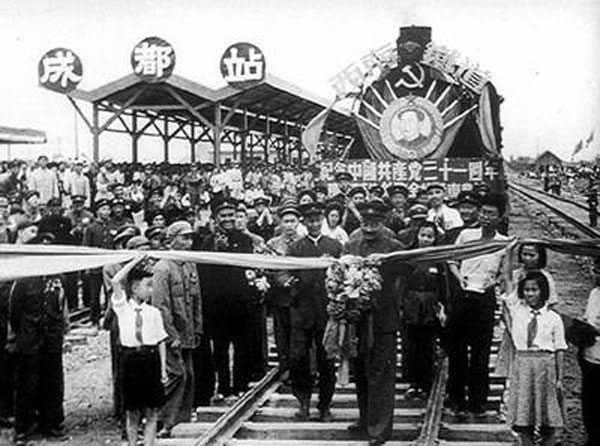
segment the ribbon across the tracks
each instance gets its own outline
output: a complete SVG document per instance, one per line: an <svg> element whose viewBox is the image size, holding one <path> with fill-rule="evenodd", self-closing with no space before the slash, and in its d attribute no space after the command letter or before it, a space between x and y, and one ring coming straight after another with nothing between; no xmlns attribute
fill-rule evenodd
<svg viewBox="0 0 600 446"><path fill-rule="evenodd" d="M12 280L27 277L52 275L102 267L106 265L127 262L139 253L135 251L116 251L85 247L50 245L22 245L0 244L0 281ZM449 245L393 252L394 253L374 255L382 262L420 262L453 261L495 253L517 243L539 243L551 249L562 253L593 256L600 256L600 239L593 239L582 241L558 240L553 241L532 239L517 240L509 239L471 242L463 245ZM335 259L326 257L288 257L268 255L197 251L146 251L147 256L159 259L166 259L212 265L271 270L302 270L327 268Z"/></svg>

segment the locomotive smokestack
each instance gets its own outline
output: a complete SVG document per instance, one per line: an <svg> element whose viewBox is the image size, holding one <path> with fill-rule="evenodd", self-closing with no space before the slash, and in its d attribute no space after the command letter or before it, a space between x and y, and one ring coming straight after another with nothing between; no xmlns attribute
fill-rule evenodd
<svg viewBox="0 0 600 446"><path fill-rule="evenodd" d="M431 27L418 26L400 27L400 33L396 42L399 59L402 64L417 62L421 60L427 44L431 41Z"/></svg>

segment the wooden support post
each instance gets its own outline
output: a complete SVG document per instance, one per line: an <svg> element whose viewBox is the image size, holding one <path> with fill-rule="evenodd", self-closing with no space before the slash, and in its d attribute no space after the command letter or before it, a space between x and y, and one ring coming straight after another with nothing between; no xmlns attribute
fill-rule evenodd
<svg viewBox="0 0 600 446"><path fill-rule="evenodd" d="M290 141L289 136L289 129L287 121L286 121L284 125L284 158L283 158L285 163L289 163L290 159L290 154L289 145Z"/></svg>
<svg viewBox="0 0 600 446"><path fill-rule="evenodd" d="M132 162L137 164L138 160L138 142L140 135L137 130L137 112L133 112L132 117L131 127L132 149Z"/></svg>
<svg viewBox="0 0 600 446"><path fill-rule="evenodd" d="M215 166L221 166L221 141L222 123L221 119L222 117L221 112L221 108L220 103L216 103L214 109L215 113L214 122L214 144L213 142L214 150L214 162Z"/></svg>
<svg viewBox="0 0 600 446"><path fill-rule="evenodd" d="M302 161L304 152L301 140L301 138L300 138L297 143L298 151L298 166L302 166ZM303 130L302 129L302 125L298 124L299 135L301 135Z"/></svg>
<svg viewBox="0 0 600 446"><path fill-rule="evenodd" d="M247 149L248 127L248 122L247 111L245 108L243 111L243 117L242 130L240 135L241 137L241 162L242 172L245 173L247 163L246 154Z"/></svg>
<svg viewBox="0 0 600 446"><path fill-rule="evenodd" d="M190 150L190 162L195 164L196 160L196 152L195 131L195 123L191 121L190 136L189 134Z"/></svg>
<svg viewBox="0 0 600 446"><path fill-rule="evenodd" d="M170 141L169 134L169 123L167 119L165 117L164 122L164 132L162 138L163 136L163 153L164 161L168 163L169 161L169 139Z"/></svg>
<svg viewBox="0 0 600 446"><path fill-rule="evenodd" d="M271 136L271 132L270 119L268 115L264 118L266 118L266 129L264 139L264 155L265 163L268 163L269 153L269 145Z"/></svg>
<svg viewBox="0 0 600 446"><path fill-rule="evenodd" d="M93 152L92 156L95 163L98 163L100 158L99 137L100 137L99 122L99 115L98 104L94 102L93 107L92 125L93 145Z"/></svg>

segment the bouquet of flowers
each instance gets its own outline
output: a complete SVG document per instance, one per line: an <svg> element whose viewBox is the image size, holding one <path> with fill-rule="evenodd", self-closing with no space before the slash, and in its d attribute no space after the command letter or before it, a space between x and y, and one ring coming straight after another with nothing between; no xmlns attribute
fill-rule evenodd
<svg viewBox="0 0 600 446"><path fill-rule="evenodd" d="M263 297L270 288L270 284L267 279L265 275L263 270L249 269L245 271L245 275L249 286L256 289Z"/></svg>
<svg viewBox="0 0 600 446"><path fill-rule="evenodd" d="M356 327L363 314L368 312L377 304L376 300L377 294L381 291L383 280L378 268L378 263L372 260L354 256L344 256L328 268L326 275L326 288L328 296L327 313L329 317L325 331L323 341L324 347L328 357L341 361L338 372L338 381L343 385L348 383L348 372L349 360L357 356L358 352L358 339Z"/></svg>

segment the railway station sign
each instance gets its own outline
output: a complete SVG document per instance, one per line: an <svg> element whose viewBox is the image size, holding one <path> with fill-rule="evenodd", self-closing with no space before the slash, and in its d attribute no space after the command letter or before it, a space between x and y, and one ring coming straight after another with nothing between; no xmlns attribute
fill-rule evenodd
<svg viewBox="0 0 600 446"><path fill-rule="evenodd" d="M413 194L419 189L433 183L441 183L445 185L449 196L455 196L463 190L471 190L475 184L485 183L489 185L492 190L502 190L502 159L462 158L445 158L441 159L402 161L398 160L379 160L363 159L339 161L328 161L320 162L320 181L328 184L331 192L335 189L335 174L339 172L348 172L354 177L351 184L368 188L375 185L380 185L385 188L391 185L404 185Z"/></svg>
<svg viewBox="0 0 600 446"><path fill-rule="evenodd" d="M244 42L239 42L228 47L221 57L220 66L221 73L226 82L230 85L237 88L246 88L252 85L263 81L266 73L266 63L264 55L260 49L255 44Z"/></svg>
<svg viewBox="0 0 600 446"><path fill-rule="evenodd" d="M38 77L40 85L50 90L61 93L67 93L75 89L82 79L83 73L83 69L81 60L75 52L66 48L54 48L45 53L40 60L38 64Z"/></svg>
<svg viewBox="0 0 600 446"><path fill-rule="evenodd" d="M168 78L172 73L174 69L176 61L176 57L174 49L166 40L158 37L147 37L141 41L133 48L130 60L135 75L147 82L159 82Z"/></svg>

